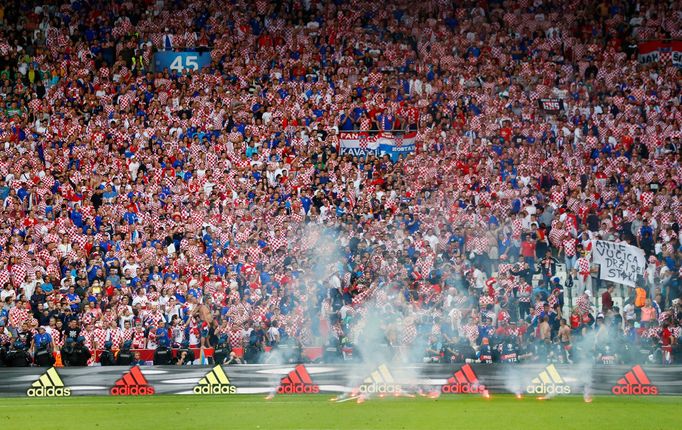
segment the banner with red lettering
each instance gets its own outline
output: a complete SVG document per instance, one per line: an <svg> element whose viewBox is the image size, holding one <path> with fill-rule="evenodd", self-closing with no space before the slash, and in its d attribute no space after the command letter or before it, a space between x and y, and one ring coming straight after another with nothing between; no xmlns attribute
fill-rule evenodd
<svg viewBox="0 0 682 430"><path fill-rule="evenodd" d="M670 62L677 67L682 67L682 41L658 40L652 40L648 41L640 42L638 46L638 59L641 64L649 64L655 62L666 63Z"/></svg>

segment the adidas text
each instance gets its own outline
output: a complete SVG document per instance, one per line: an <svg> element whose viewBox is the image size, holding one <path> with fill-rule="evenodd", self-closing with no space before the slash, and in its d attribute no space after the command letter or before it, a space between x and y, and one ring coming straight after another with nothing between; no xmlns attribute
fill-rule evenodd
<svg viewBox="0 0 682 430"><path fill-rule="evenodd" d="M29 388L27 391L27 395L30 397L64 397L71 396L71 389L67 388L55 387L41 387L37 388Z"/></svg>
<svg viewBox="0 0 682 430"><path fill-rule="evenodd" d="M397 384L364 384L359 387L359 391L363 393L401 393L402 389L401 385Z"/></svg>
<svg viewBox="0 0 682 430"><path fill-rule="evenodd" d="M236 394L236 387L232 385L203 385L201 386L195 386L193 390L195 394Z"/></svg>
<svg viewBox="0 0 682 430"><path fill-rule="evenodd" d="M484 385L476 385L476 386L469 384L455 384L443 385L441 389L442 393L460 394L467 394L469 393L473 394L484 393L486 390Z"/></svg>
<svg viewBox="0 0 682 430"><path fill-rule="evenodd" d="M319 393L319 386L315 385L295 385L291 384L289 385L282 385L278 387L277 392L280 394L300 394L315 393Z"/></svg>
<svg viewBox="0 0 682 430"><path fill-rule="evenodd" d="M634 384L632 385L622 385L624 386L617 385L612 388L612 393L616 395L659 395L657 386L649 385Z"/></svg>
<svg viewBox="0 0 682 430"><path fill-rule="evenodd" d="M551 384L540 384L538 385L531 385L527 386L527 393L532 394L571 394L571 387L567 385Z"/></svg>
<svg viewBox="0 0 682 430"><path fill-rule="evenodd" d="M124 396L153 395L155 392L154 388L150 386L136 386L118 386L112 387L110 391L111 395L118 396Z"/></svg>

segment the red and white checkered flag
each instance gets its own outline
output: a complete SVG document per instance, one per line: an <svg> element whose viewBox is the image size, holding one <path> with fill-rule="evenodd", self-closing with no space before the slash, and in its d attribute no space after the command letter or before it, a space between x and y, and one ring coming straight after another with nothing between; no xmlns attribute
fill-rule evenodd
<svg viewBox="0 0 682 430"><path fill-rule="evenodd" d="M401 147L403 143L403 135L397 135L395 138L395 146L397 147Z"/></svg>
<svg viewBox="0 0 682 430"><path fill-rule="evenodd" d="M360 148L364 150L367 149L369 141L369 138L367 133L361 133L359 141L359 144Z"/></svg>

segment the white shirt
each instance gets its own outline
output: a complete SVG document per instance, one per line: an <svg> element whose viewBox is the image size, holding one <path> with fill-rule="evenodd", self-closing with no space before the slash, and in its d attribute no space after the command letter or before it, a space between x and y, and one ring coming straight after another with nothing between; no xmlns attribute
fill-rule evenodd
<svg viewBox="0 0 682 430"><path fill-rule="evenodd" d="M334 274L330 279L329 283L331 289L338 289L340 292L341 288L341 281L338 275L336 274Z"/></svg>
<svg viewBox="0 0 682 430"><path fill-rule="evenodd" d="M21 284L21 288L23 288L24 294L24 296L28 299L30 299L34 292L36 287L36 282L34 281L32 282L25 282Z"/></svg>
<svg viewBox="0 0 682 430"><path fill-rule="evenodd" d="M427 241L434 252L437 252L437 246L439 241L437 236L433 235L428 235L423 237Z"/></svg>
<svg viewBox="0 0 682 430"><path fill-rule="evenodd" d="M266 335L269 341L279 341L280 337L280 335L279 330L275 327L270 327L267 331Z"/></svg>
<svg viewBox="0 0 682 430"><path fill-rule="evenodd" d="M5 290L3 289L0 293L0 300L3 304L4 303L6 298L9 297L16 297L16 293L15 291L11 289L9 290Z"/></svg>
<svg viewBox="0 0 682 430"><path fill-rule="evenodd" d="M628 320L634 320L636 319L635 308L633 304L629 302L623 309L623 311L625 315L625 319Z"/></svg>
<svg viewBox="0 0 682 430"><path fill-rule="evenodd" d="M485 273L480 270L476 268L475 267L473 275L474 281L474 287L478 289L483 289L485 285L486 277Z"/></svg>
<svg viewBox="0 0 682 430"><path fill-rule="evenodd" d="M139 267L139 265L135 263L130 264L130 262L123 267L123 270L124 274L126 270L129 269L132 276L133 277L137 276L137 270Z"/></svg>

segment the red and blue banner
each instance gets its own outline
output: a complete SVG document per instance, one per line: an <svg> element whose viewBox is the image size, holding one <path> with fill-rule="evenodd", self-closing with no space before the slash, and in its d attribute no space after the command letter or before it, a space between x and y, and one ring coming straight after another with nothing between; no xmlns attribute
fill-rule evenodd
<svg viewBox="0 0 682 430"><path fill-rule="evenodd" d="M369 155L380 157L387 155L395 162L415 151L416 145L416 131L398 132L392 132L388 131L376 132L356 131L358 132L341 132L339 136L339 147L341 155L348 154L360 157L365 157Z"/></svg>

